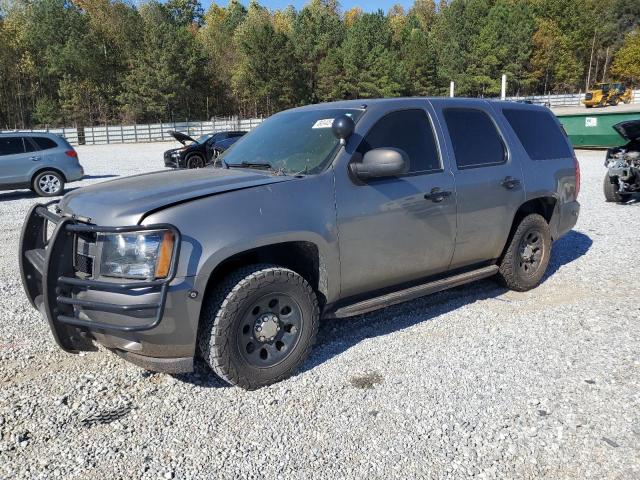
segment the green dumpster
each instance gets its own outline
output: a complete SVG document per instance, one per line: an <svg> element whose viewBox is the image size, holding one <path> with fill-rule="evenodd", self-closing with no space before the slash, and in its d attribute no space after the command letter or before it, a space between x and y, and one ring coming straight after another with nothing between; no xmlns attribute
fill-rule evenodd
<svg viewBox="0 0 640 480"><path fill-rule="evenodd" d="M622 105L618 107L612 107L592 109L570 107L554 110L558 119L565 129L574 148L607 148L621 145L627 142L611 127L618 123L629 120L640 120L640 104Z"/></svg>

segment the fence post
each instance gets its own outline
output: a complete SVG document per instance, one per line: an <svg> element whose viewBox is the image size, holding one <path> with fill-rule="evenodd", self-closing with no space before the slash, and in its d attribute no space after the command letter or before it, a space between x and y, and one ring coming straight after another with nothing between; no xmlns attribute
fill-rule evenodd
<svg viewBox="0 0 640 480"><path fill-rule="evenodd" d="M108 125L105 124L106 139L106 143L109 144L110 144L109 132L109 128Z"/></svg>
<svg viewBox="0 0 640 480"><path fill-rule="evenodd" d="M148 141L150 142L152 141L151 132L151 128L150 124L147 124L148 130Z"/></svg>
<svg viewBox="0 0 640 480"><path fill-rule="evenodd" d="M160 122L161 139L163 142L164 140L164 131L162 122Z"/></svg>

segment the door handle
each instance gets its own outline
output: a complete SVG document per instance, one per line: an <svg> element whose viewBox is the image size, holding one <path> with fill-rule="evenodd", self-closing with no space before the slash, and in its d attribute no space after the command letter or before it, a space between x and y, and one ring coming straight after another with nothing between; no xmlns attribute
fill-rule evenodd
<svg viewBox="0 0 640 480"><path fill-rule="evenodd" d="M28 158L30 159L28 160L35 161L39 161L40 159L40 157L38 156L33 156Z"/></svg>
<svg viewBox="0 0 640 480"><path fill-rule="evenodd" d="M501 185L505 188L509 190L513 189L521 184L520 180L510 176L507 176L501 183Z"/></svg>
<svg viewBox="0 0 640 480"><path fill-rule="evenodd" d="M432 189L430 193L425 194L424 197L426 200L430 200L436 203L442 202L446 198L452 195L452 191L444 191L437 187Z"/></svg>

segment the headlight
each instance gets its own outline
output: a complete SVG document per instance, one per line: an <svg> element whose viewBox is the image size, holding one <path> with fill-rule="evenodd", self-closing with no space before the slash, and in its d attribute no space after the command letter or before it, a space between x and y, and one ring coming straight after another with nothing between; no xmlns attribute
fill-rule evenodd
<svg viewBox="0 0 640 480"><path fill-rule="evenodd" d="M98 234L98 243L101 247L100 274L106 276L114 277L151 280L164 278L168 276L173 253L174 237L172 231L160 230L159 231L137 232L114 234Z"/></svg>

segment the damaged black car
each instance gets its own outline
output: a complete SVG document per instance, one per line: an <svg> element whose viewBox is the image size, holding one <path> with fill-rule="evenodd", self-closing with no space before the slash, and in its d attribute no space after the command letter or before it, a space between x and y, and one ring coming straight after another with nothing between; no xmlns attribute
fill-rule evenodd
<svg viewBox="0 0 640 480"><path fill-rule="evenodd" d="M174 131L169 133L179 142L184 146L169 150L164 153L164 163L166 167L175 168L202 168L215 162L219 155L225 151L238 140L248 132L242 131L229 131L205 134L196 139L184 133Z"/></svg>
<svg viewBox="0 0 640 480"><path fill-rule="evenodd" d="M629 143L608 150L605 162L607 173L604 180L604 194L607 202L623 203L628 201L634 193L640 192L640 120L629 120L617 124L612 127Z"/></svg>

